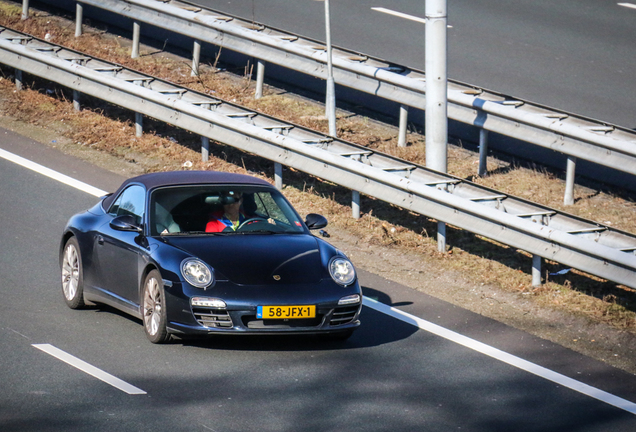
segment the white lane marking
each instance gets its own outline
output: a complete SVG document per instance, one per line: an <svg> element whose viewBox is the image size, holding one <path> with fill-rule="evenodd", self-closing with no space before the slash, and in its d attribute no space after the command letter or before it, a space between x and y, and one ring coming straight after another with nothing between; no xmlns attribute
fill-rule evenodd
<svg viewBox="0 0 636 432"><path fill-rule="evenodd" d="M412 315L364 296L363 304L368 307L456 343L556 383L636 415L636 404L601 390L580 382L487 345ZM88 190L99 191L95 196L103 196L105 192L22 158L0 149L0 157L7 159L69 185L90 193ZM44 347L48 347L86 365L91 368L124 384L141 393L129 393L133 394L146 394L141 390L136 388L58 349L47 344L37 345L32 345L56 357ZM36 166L47 172L46 174L38 169L32 168L28 165ZM89 372L84 371L102 380L102 378ZM78 367L59 357L61 360Z"/></svg>
<svg viewBox="0 0 636 432"><path fill-rule="evenodd" d="M371 9L376 11L379 12L395 16L409 20L426 24L426 19L424 18L414 16L410 15L400 12L381 7L372 7Z"/></svg>
<svg viewBox="0 0 636 432"><path fill-rule="evenodd" d="M368 307L426 331L473 350L558 384L636 415L636 403L621 398L563 375L510 354L450 330L364 296L363 304Z"/></svg>
<svg viewBox="0 0 636 432"><path fill-rule="evenodd" d="M617 5L629 8L636 9L636 4L626 3L617 3Z"/></svg>
<svg viewBox="0 0 636 432"><path fill-rule="evenodd" d="M88 363L73 356L49 344L32 344L32 346L39 349L64 362L100 380L130 395L140 395L147 394L146 392L104 371L93 366Z"/></svg>
<svg viewBox="0 0 636 432"><path fill-rule="evenodd" d="M88 193L97 197L100 197L107 194L107 192L99 189L60 173L38 164L2 149L0 149L0 157L37 172L48 177Z"/></svg>

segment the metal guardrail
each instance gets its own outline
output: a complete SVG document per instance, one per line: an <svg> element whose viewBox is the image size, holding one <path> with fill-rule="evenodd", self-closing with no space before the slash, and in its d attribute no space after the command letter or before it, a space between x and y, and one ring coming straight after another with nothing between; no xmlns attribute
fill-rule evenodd
<svg viewBox="0 0 636 432"><path fill-rule="evenodd" d="M636 235L624 232L490 189L444 174L341 140L328 137L316 132L144 74L4 28L0 26L0 63L58 83L72 89L152 117L284 165L290 166L365 194L484 236L531 253L631 287L636 288Z"/></svg>
<svg viewBox="0 0 636 432"><path fill-rule="evenodd" d="M576 115L455 81L448 80L448 114L449 118L490 131L557 151L570 156L636 175L636 131ZM90 5L145 23L228 49L313 76L327 79L327 55L323 43L184 1L171 0L78 0L78 4ZM424 110L426 86L424 72L342 48L333 47L334 78L336 83L408 106Z"/></svg>
<svg viewBox="0 0 636 432"><path fill-rule="evenodd" d="M60 84L69 88L135 111L281 164L295 168L351 189L534 254L636 289L636 235L624 232L515 197L384 154L298 126L127 68L49 43L0 26L0 63Z"/></svg>

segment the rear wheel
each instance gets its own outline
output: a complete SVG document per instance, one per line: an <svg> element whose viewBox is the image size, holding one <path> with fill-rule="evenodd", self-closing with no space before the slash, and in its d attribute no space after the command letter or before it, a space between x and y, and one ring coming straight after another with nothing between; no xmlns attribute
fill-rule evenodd
<svg viewBox="0 0 636 432"><path fill-rule="evenodd" d="M62 290L65 301L70 308L75 309L83 308L85 305L83 294L83 272L78 242L75 237L70 237L66 243L62 259L61 268L61 274Z"/></svg>
<svg viewBox="0 0 636 432"><path fill-rule="evenodd" d="M142 309L144 328L146 334L148 338L152 343L159 344L167 342L170 338L166 325L167 321L165 295L161 276L157 270L152 270L146 277L144 284Z"/></svg>

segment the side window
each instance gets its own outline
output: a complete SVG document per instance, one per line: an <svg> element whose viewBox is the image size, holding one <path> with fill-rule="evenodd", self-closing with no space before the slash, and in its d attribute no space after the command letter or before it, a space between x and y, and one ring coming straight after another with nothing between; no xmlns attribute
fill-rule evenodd
<svg viewBox="0 0 636 432"><path fill-rule="evenodd" d="M141 224L143 218L145 207L145 189L142 187L137 185L133 185L124 190L120 196L118 197L109 210L109 214L114 216L129 215L134 216L137 224Z"/></svg>

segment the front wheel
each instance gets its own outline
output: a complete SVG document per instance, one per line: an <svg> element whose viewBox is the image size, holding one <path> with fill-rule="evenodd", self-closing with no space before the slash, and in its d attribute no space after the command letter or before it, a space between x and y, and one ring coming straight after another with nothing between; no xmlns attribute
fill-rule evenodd
<svg viewBox="0 0 636 432"><path fill-rule="evenodd" d="M83 271L80 252L78 243L75 237L70 237L65 245L61 265L61 273L62 291L66 304L72 309L84 308L85 304L83 294Z"/></svg>
<svg viewBox="0 0 636 432"><path fill-rule="evenodd" d="M146 277L144 284L142 309L144 329L147 337L152 343L159 344L167 342L170 338L166 325L167 320L165 294L160 273L156 270L152 270Z"/></svg>

